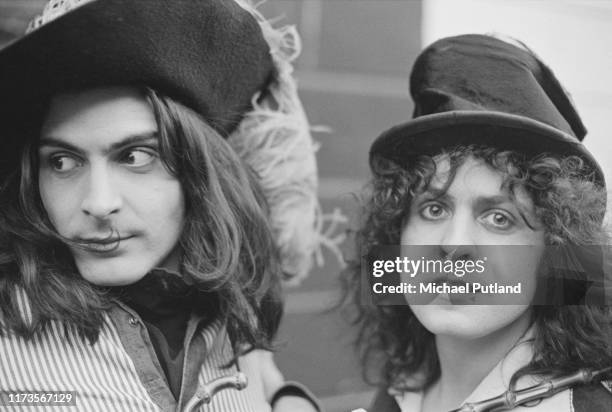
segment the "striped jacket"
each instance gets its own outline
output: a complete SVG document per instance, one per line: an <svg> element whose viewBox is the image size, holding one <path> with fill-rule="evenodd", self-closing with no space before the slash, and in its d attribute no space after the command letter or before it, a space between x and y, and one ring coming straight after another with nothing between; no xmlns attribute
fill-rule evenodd
<svg viewBox="0 0 612 412"><path fill-rule="evenodd" d="M118 301L108 314L98 341L92 346L74 334L67 339L63 325L55 321L45 332L28 341L14 335L0 336L0 410L41 411L40 407L10 406L8 394L20 393L70 391L74 394L77 407L54 404L53 411L179 411L183 409L200 385L219 377L235 374L237 370L235 366L228 368L223 367L234 354L226 332L219 322L203 327L201 320L194 315L188 322L184 365L180 397L177 401L169 388L144 324L136 313ZM242 369L249 378L249 384L244 390L228 389L218 392L209 404L201 406L199 411L258 412L270 412L270 407L265 398L261 380L251 379L258 374L246 365ZM25 313L29 314L27 304L22 303Z"/></svg>

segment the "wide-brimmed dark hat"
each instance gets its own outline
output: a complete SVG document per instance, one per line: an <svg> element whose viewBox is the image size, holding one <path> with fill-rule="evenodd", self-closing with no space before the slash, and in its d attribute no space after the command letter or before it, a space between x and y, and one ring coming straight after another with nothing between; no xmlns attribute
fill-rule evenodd
<svg viewBox="0 0 612 412"><path fill-rule="evenodd" d="M256 175L270 210L270 221L287 283L297 283L309 273L315 260L320 262L321 246L325 245L336 251L340 238L333 238L334 226L325 228L317 197L316 146L312 140L311 129L298 94L293 65L301 50L300 37L293 26L275 27L256 9L254 0L49 0L41 15L32 21L27 34L0 51L0 94L3 102L0 111L0 180L19 170L23 145L26 141L35 139L50 98L59 93L99 87L124 85L148 87L181 103L199 113L227 142ZM328 221L337 223L343 216L335 213Z"/></svg>
<svg viewBox="0 0 612 412"><path fill-rule="evenodd" d="M522 152L531 155L546 153L562 155L578 155L592 167L594 180L605 187L604 176L597 162L582 143L586 130L570 98L549 68L529 50L491 36L481 35L463 35L439 40L428 47L419 55L413 67L410 79L410 90L415 106L412 120L389 129L376 139L370 150L370 162L378 155L403 164L415 155L438 153L441 149L461 145L484 145Z"/></svg>
<svg viewBox="0 0 612 412"><path fill-rule="evenodd" d="M274 78L274 67L269 47L254 16L234 1L220 0L67 0L50 2L41 16L30 24L33 29L0 51L0 95L3 101L0 119L3 129L3 153L14 153L13 147L19 145L22 139L20 127L34 121L33 114L55 94L67 91L123 84L148 86L184 104L202 115L209 124L224 136L233 131L251 105L251 98ZM14 126L14 132L7 135L6 126Z"/></svg>

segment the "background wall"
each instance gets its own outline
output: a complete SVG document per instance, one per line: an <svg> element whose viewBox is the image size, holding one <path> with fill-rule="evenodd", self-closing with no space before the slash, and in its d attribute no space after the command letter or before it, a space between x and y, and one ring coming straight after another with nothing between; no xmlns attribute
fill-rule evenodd
<svg viewBox="0 0 612 412"><path fill-rule="evenodd" d="M407 75L410 66L421 47L421 2L399 0L269 0L261 6L267 17L279 16L278 24L296 24L303 38L303 52L297 63L297 75L304 105L312 123L330 126L333 132L314 136L321 144L318 158L320 171L320 195L323 208L327 213L339 206L348 214L355 212L355 200L352 194L358 192L368 178L367 154L371 143L384 129L410 118L412 105L408 97ZM337 312L328 310L339 294L338 274L340 269L332 257L326 254L326 265L315 270L300 288L287 291L286 315L279 336L288 346L277 355L279 365L287 377L305 382L320 396L329 411L346 411L353 407L369 405L373 389L364 384L351 345L353 333Z"/></svg>
<svg viewBox="0 0 612 412"><path fill-rule="evenodd" d="M612 49L607 44L612 37L612 1L603 0L269 0L260 7L268 17L275 18L278 25L296 24L303 37L303 52L297 63L297 75L306 110L312 123L331 127L331 133L315 135L320 144L319 163L321 178L320 195L324 210L328 212L339 207L352 216L355 212L355 201L351 193L357 192L368 178L367 152L372 141L384 130L409 118L412 108L408 95L408 75L412 62L423 46L442 36L470 32L496 32L510 35L526 42L553 68L562 82L572 94L590 132L585 142L602 164L608 181L612 183L612 153L607 121L612 113ZM326 254L326 265L315 270L301 286L287 291L286 315L280 330L281 349L276 358L287 378L303 381L319 395L330 412L368 405L373 390L363 383L351 347L352 332L336 311L328 310L339 295L338 275L340 268L330 255ZM45 0L0 0L0 43L22 33L28 19L43 7Z"/></svg>

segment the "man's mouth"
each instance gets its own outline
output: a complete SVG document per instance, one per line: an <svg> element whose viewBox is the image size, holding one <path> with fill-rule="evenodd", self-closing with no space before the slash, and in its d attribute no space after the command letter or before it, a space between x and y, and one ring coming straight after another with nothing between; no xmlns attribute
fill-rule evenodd
<svg viewBox="0 0 612 412"><path fill-rule="evenodd" d="M457 305L476 304L477 296L481 294L480 292L473 292L473 281L470 282L463 278L459 278L453 275L449 275L447 276L438 276L432 281L439 285L445 283L452 287L454 286L466 288L466 292L446 294L439 295L438 300L449 302L445 304ZM440 304L440 301L435 303Z"/></svg>
<svg viewBox="0 0 612 412"><path fill-rule="evenodd" d="M121 243L130 239L134 237L130 235L128 236L97 237L79 237L74 240L85 250L96 253L106 253L114 251L118 249Z"/></svg>

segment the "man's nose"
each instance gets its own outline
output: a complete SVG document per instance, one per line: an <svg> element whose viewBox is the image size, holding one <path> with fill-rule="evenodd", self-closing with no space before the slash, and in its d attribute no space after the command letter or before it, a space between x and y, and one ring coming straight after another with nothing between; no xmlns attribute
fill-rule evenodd
<svg viewBox="0 0 612 412"><path fill-rule="evenodd" d="M92 165L88 179L86 183L85 194L82 201L81 206L82 211L87 215L98 218L103 219L117 213L121 209L122 203L122 198L114 181L111 171L104 165Z"/></svg>
<svg viewBox="0 0 612 412"><path fill-rule="evenodd" d="M476 254L476 245L475 241L477 228L469 212L463 212L459 211L452 216L446 223L444 227L440 243L440 247L444 258L453 259L472 259Z"/></svg>

